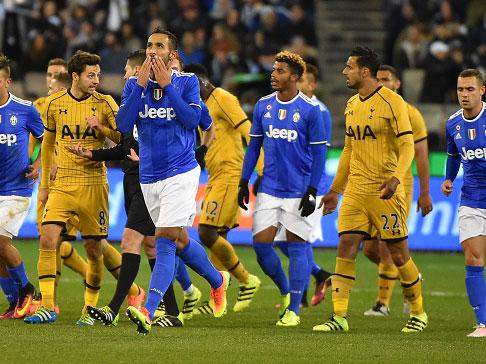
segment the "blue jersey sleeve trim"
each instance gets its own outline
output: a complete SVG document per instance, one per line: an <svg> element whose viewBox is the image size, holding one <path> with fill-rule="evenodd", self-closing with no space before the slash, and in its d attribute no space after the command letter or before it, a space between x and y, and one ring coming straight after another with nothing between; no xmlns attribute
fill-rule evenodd
<svg viewBox="0 0 486 364"><path fill-rule="evenodd" d="M261 148L263 144L263 139L259 138L251 138L245 156L242 171L242 179L250 180L249 179L252 173L255 168L260 152Z"/></svg>
<svg viewBox="0 0 486 364"><path fill-rule="evenodd" d="M308 144L315 145L324 144L328 145L329 144L327 140L323 141L313 142L311 142Z"/></svg>

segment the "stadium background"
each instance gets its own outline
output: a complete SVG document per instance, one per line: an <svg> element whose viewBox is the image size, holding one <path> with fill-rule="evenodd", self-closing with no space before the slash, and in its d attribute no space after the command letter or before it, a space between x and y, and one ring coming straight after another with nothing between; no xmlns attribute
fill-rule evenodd
<svg viewBox="0 0 486 364"><path fill-rule="evenodd" d="M455 78L462 68L477 67L484 72L486 68L486 2L473 0L387 0L355 1L351 0L301 1L271 0L170 0L148 1L122 0L98 1L94 0L62 1L5 0L0 6L0 48L12 61L12 93L31 100L46 94L45 75L48 60L54 57L68 58L78 49L99 53L102 58L103 79L99 90L119 98L123 85L122 72L128 52L143 48L148 32L157 26L169 29L179 37L181 57L185 63L203 63L208 67L213 83L237 94L246 112L251 116L253 105L259 97L270 92L268 81L274 54L282 49L289 49L302 55L306 61L318 65L321 71L319 96L328 106L333 116L333 149L328 164L328 173L332 179L343 140L343 105L353 91L346 89L340 72L350 49L358 44L370 46L381 54L384 62L398 68L402 76L402 94L423 113L429 130L429 148L437 153L431 153L431 193L434 203L434 211L424 219L413 211L409 220L412 249L458 250L456 216L460 182L456 186L454 195L446 200L440 192L445 156L444 123L448 116L458 109L455 93ZM125 220L123 207L122 174L116 167L110 168L110 239L120 239ZM335 246L337 242L336 224L337 214L322 219L323 239L318 245ZM241 226L230 234L230 240L240 244L250 242L251 209L242 215ZM20 237L36 237L35 220L35 206L32 206ZM202 175L198 198L202 197L207 175Z"/></svg>

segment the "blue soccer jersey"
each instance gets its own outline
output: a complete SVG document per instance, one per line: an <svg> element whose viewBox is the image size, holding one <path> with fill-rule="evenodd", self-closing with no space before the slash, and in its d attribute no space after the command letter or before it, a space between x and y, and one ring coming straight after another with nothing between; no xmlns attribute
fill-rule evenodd
<svg viewBox="0 0 486 364"><path fill-rule="evenodd" d="M320 110L322 114L326 135L325 139L327 142L327 147L331 147L332 129L332 122L331 115L328 109L325 104L318 99L314 94L311 99L311 100L318 104ZM319 182L317 189L317 195L324 195L328 191L331 180L329 176L326 174L326 170L324 167L323 173Z"/></svg>
<svg viewBox="0 0 486 364"><path fill-rule="evenodd" d="M212 119L209 113L209 111L205 103L201 100L200 102L201 106L201 118L199 123L199 127L200 127L202 131L206 131L210 129L210 128L213 123Z"/></svg>
<svg viewBox="0 0 486 364"><path fill-rule="evenodd" d="M125 84L120 109L116 117L117 126L122 133L131 131L135 123L137 127L140 150L140 183L151 183L192 170L197 166L194 153L195 137L195 130L200 122L201 110L198 78L193 73L180 73L172 70L171 83L162 89L155 81L149 80L148 85L144 88L137 84L137 77L131 77Z"/></svg>
<svg viewBox="0 0 486 364"><path fill-rule="evenodd" d="M312 161L311 144L327 144L326 133L323 117L318 105L299 91L296 97L287 102L278 100L276 92L260 99L255 106L250 137L263 137L264 161L263 176L259 191L276 197L287 198L301 198L309 185L311 172Z"/></svg>
<svg viewBox="0 0 486 364"><path fill-rule="evenodd" d="M31 133L37 138L42 137L44 132L43 124L38 112L30 101L23 100L11 94L5 104L0 106L0 196L7 196L13 195L27 197L32 196L32 187L31 180L25 177L30 163L28 151L29 143L29 134Z"/></svg>
<svg viewBox="0 0 486 364"><path fill-rule="evenodd" d="M468 119L464 118L462 110L460 110L451 116L446 124L447 152L451 157L460 156L464 172L461 199L461 206L486 209L486 107L486 103L483 103L483 108L479 115L473 119Z"/></svg>

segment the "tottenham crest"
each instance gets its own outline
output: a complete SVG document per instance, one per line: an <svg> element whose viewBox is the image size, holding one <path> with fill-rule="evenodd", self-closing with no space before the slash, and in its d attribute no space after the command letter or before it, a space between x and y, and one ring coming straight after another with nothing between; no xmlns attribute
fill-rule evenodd
<svg viewBox="0 0 486 364"><path fill-rule="evenodd" d="M153 90L153 95L154 99L158 101L159 100L163 97L163 90L159 88L157 88Z"/></svg>

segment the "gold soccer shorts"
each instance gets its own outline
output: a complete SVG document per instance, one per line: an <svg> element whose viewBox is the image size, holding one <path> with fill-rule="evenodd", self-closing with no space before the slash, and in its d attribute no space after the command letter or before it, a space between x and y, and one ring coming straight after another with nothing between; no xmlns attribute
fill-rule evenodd
<svg viewBox="0 0 486 364"><path fill-rule="evenodd" d="M216 183L207 185L201 209L201 216L199 224L217 227L219 232L225 232L237 226L240 212L237 199L238 193L238 184L232 184Z"/></svg>
<svg viewBox="0 0 486 364"><path fill-rule="evenodd" d="M78 218L78 228L81 234L82 238L106 238L108 230L108 184L99 184L101 185L81 186L64 186L51 189L42 220L42 225L51 224L57 224L63 226L63 235L72 234L75 236L72 232L75 228L76 220L72 218ZM75 227L67 231L70 225Z"/></svg>
<svg viewBox="0 0 486 364"><path fill-rule="evenodd" d="M406 239L408 235L407 220L407 209L404 193L395 193L389 200L380 199L379 196L349 193L344 195L339 212L338 221L338 227L339 235L348 234L363 234L365 238L374 237L373 234L377 231L377 236L382 240L388 242L398 242Z"/></svg>

